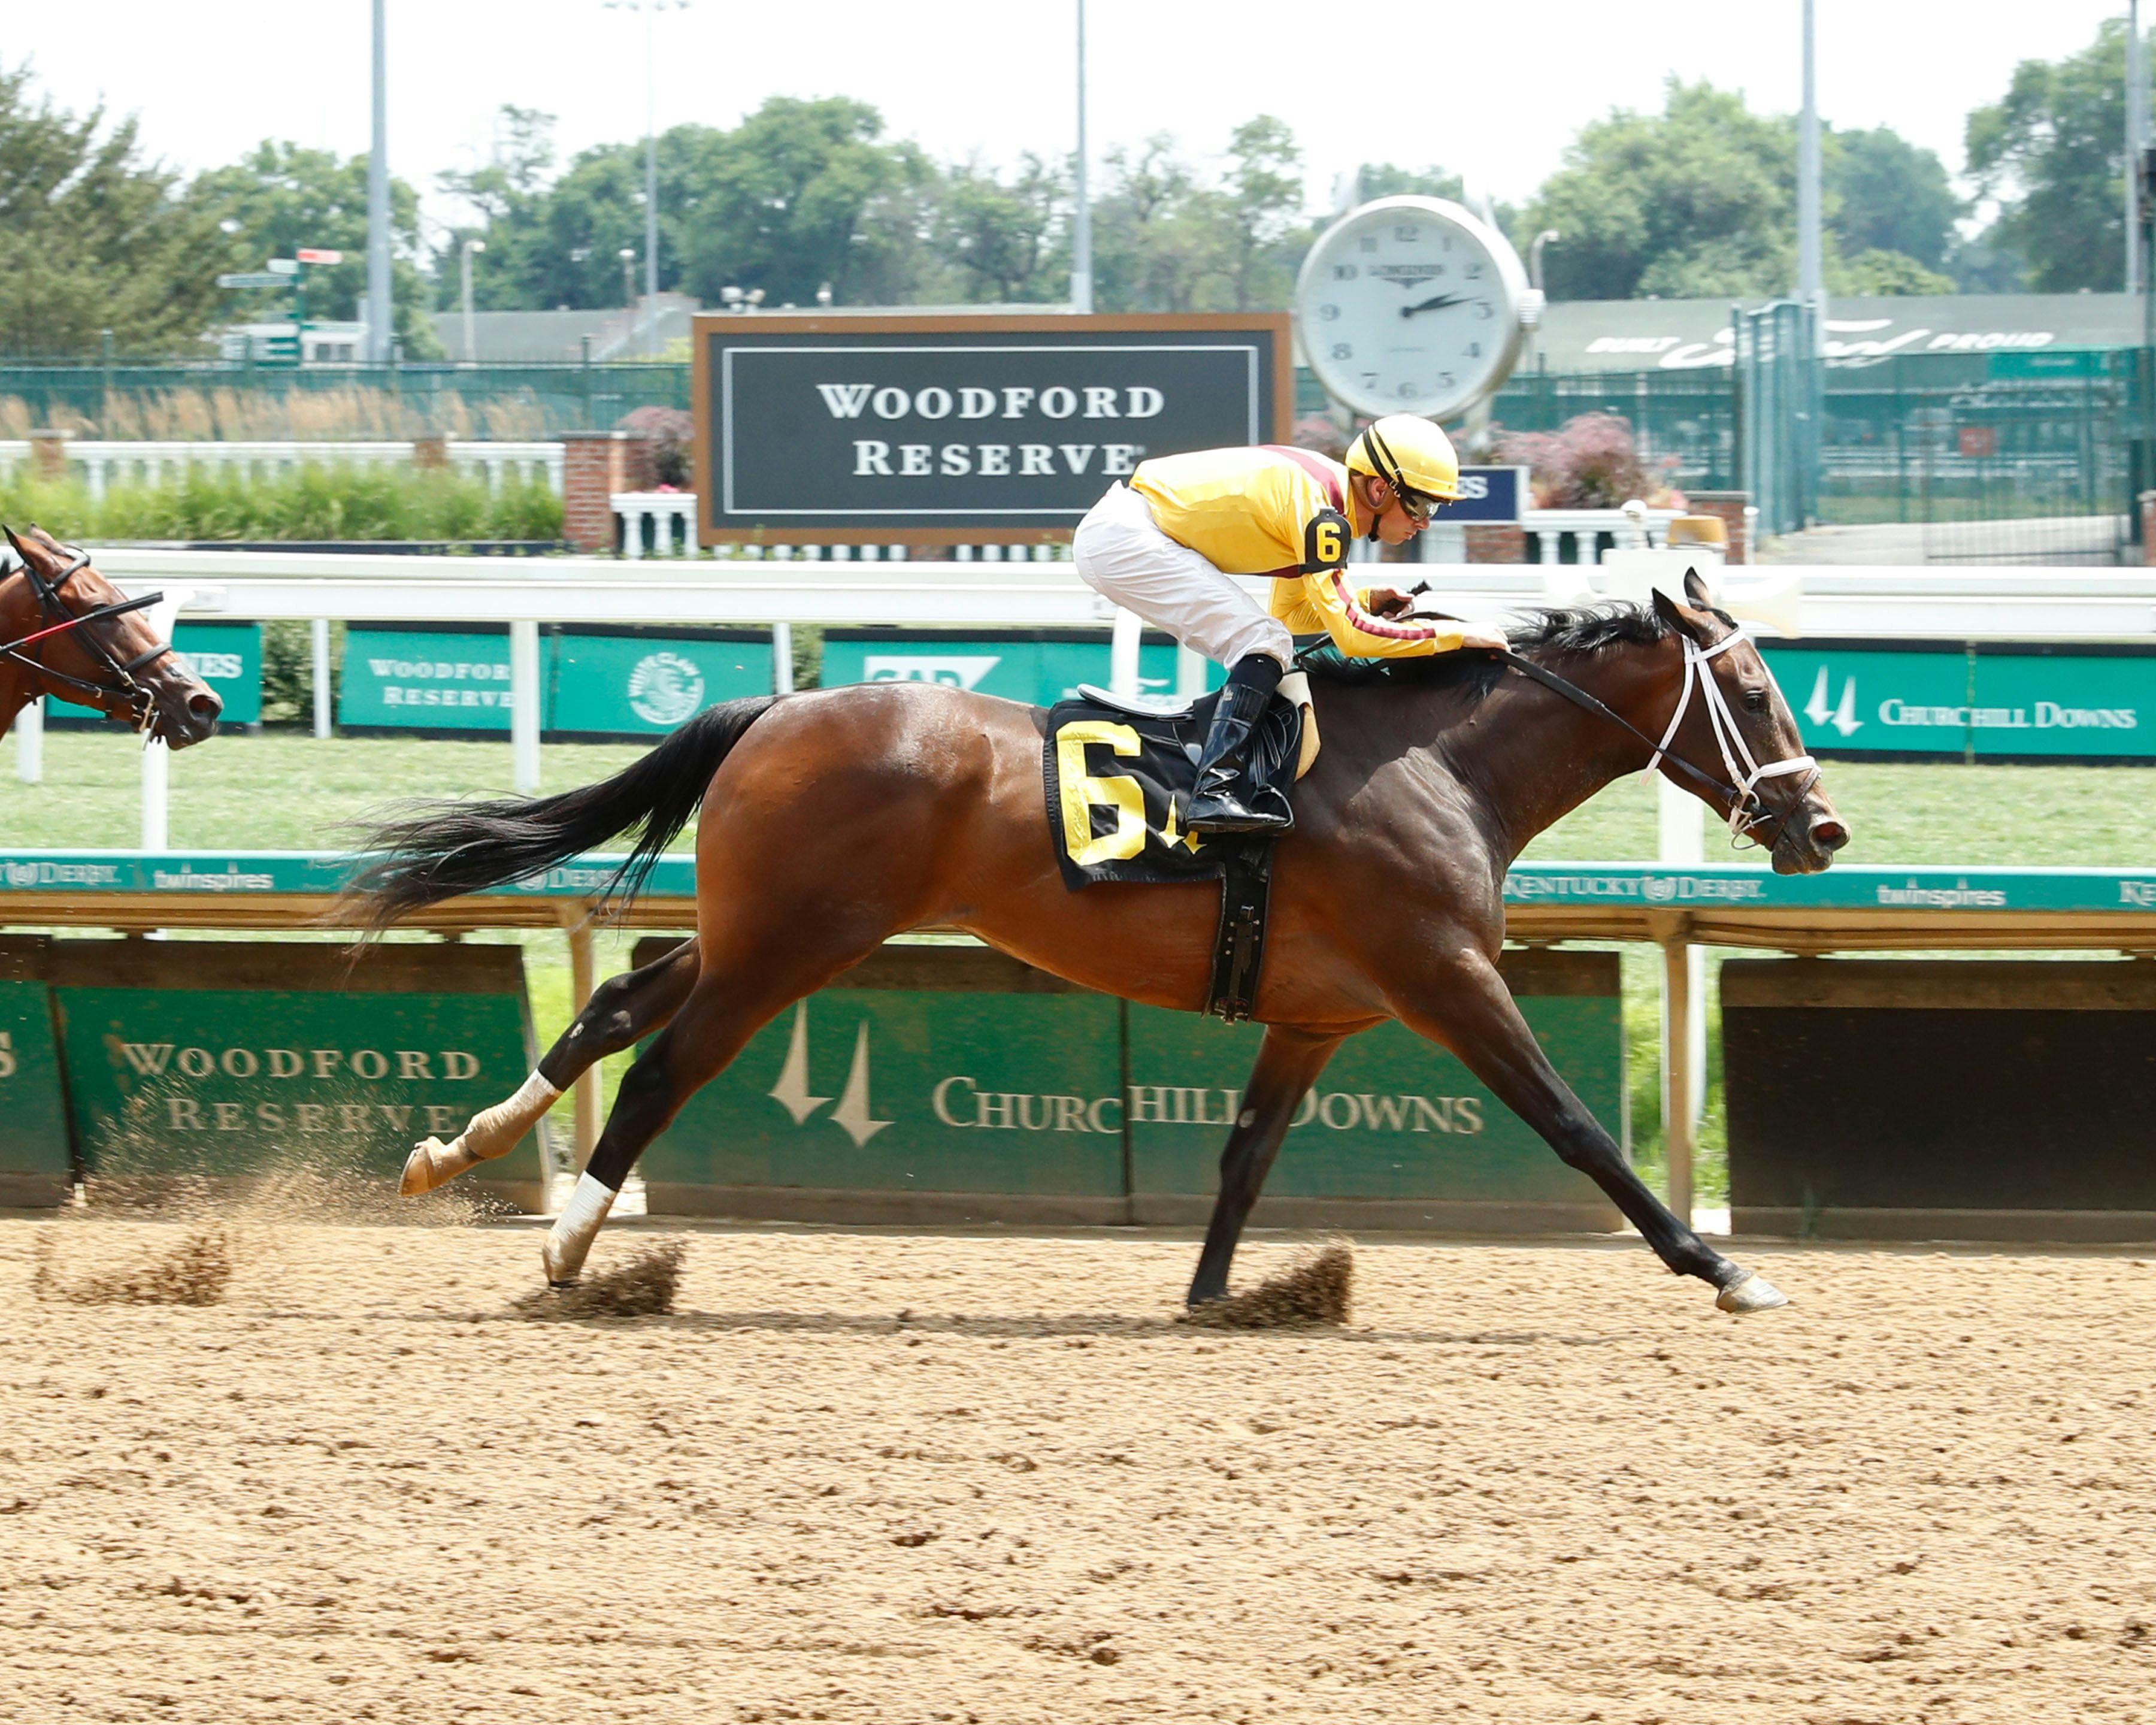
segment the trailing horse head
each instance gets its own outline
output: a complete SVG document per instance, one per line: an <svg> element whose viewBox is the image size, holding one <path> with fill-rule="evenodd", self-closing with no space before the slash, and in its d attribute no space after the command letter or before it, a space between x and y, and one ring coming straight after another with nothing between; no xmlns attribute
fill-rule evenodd
<svg viewBox="0 0 2156 1725"><path fill-rule="evenodd" d="M1795 719L1761 655L1734 618L1717 607L1697 570L1686 572L1684 603L1657 588L1652 595L1653 609L1681 645L1682 685L1653 764L1717 810L1738 840L1748 838L1767 848L1777 874L1810 874L1825 870L1849 839L1850 829L1820 785L1820 770L1804 749ZM1701 774L1722 782L1703 784Z"/></svg>
<svg viewBox="0 0 2156 1725"><path fill-rule="evenodd" d="M0 663L19 674L28 698L49 694L89 706L181 749L214 735L223 702L171 649L170 643L158 635L141 601L131 603L90 564L86 553L65 547L33 524L20 533L1 526L22 567L0 578L0 647L21 643L19 651Z"/></svg>

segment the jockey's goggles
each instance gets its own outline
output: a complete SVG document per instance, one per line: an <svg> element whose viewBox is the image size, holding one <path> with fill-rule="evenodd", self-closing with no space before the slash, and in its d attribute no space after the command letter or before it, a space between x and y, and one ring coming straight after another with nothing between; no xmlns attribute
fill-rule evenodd
<svg viewBox="0 0 2156 1725"><path fill-rule="evenodd" d="M1434 511L1444 501L1396 483L1394 487L1395 498L1399 506L1413 525L1419 528L1428 527Z"/></svg>

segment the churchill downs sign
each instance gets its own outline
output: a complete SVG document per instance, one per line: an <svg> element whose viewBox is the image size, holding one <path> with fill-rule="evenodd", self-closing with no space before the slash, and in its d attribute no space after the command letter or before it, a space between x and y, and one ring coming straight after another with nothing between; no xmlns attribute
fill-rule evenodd
<svg viewBox="0 0 2156 1725"><path fill-rule="evenodd" d="M763 1029L724 1073L694 1096L643 1161L652 1210L833 1220L1203 1221L1260 1033L1075 989L990 951L934 946L891 946ZM1454 1058L1395 1024L1351 1038L1299 1106L1260 1215L1297 1226L1363 1221L1389 1225L1503 1229L1614 1226L1599 1197ZM1625 1135L1619 973L1614 953L1507 952L1505 972L1539 1041L1570 1084L1614 1135ZM640 945L640 963L670 942Z"/></svg>
<svg viewBox="0 0 2156 1725"><path fill-rule="evenodd" d="M1288 323L1283 315L1085 317L1051 315L926 318L717 315L696 319L694 350L701 541L1039 542L1063 539L1106 489L1150 455L1286 439L1293 403Z"/></svg>

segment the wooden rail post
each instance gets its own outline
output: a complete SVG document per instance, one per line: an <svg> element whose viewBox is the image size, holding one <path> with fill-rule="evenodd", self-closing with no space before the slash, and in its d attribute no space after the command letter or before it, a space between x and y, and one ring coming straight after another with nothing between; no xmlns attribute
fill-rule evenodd
<svg viewBox="0 0 2156 1725"><path fill-rule="evenodd" d="M592 926L596 910L581 901L561 905L558 914L567 939L571 966L571 1020L588 1006L596 986L594 938ZM573 1084L576 1166L581 1169L595 1149L602 1127L603 1091L599 1067L595 1063Z"/></svg>
<svg viewBox="0 0 2156 1725"><path fill-rule="evenodd" d="M1680 911L1656 916L1656 933L1664 954L1662 1033L1661 1041L1663 1122L1666 1160L1666 1203L1680 1220L1690 1225L1692 1216L1694 1157L1701 1074L1695 1059L1695 1023L1702 1009L1700 989L1697 989L1688 917Z"/></svg>

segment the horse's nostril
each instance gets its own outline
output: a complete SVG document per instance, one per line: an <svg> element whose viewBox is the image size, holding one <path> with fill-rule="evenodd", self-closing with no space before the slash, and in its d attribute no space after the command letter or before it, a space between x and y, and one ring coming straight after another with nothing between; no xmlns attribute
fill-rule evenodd
<svg viewBox="0 0 2156 1725"><path fill-rule="evenodd" d="M1838 819L1827 819L1815 822L1810 830L1811 841L1820 850L1830 852L1838 851L1848 843L1850 835L1848 828Z"/></svg>
<svg viewBox="0 0 2156 1725"><path fill-rule="evenodd" d="M205 691L188 698L187 710L190 716L204 722L213 721L221 715L223 701L213 691Z"/></svg>

